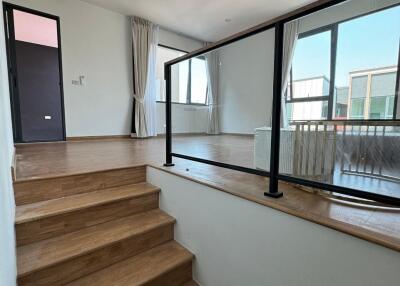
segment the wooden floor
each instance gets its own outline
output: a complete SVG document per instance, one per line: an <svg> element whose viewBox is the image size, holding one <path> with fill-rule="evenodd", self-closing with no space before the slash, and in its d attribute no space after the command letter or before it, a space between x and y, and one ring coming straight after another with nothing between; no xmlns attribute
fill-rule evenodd
<svg viewBox="0 0 400 286"><path fill-rule="evenodd" d="M17 145L17 180L71 174L145 164L162 164L165 159L165 137L148 139L121 139L78 141L54 143L34 144L25 144ZM250 168L254 168L253 158L254 140L252 136L236 136L232 135L212 136L200 136L181 136L173 139L173 152L205 159L217 161Z"/></svg>
<svg viewBox="0 0 400 286"><path fill-rule="evenodd" d="M156 138L158 139L135 140L131 139L99 140L62 142L58 143L28 144L16 145L16 163L17 161L16 176L17 180L29 179L74 174L93 171L125 167L136 165L141 165L151 163L160 164L164 161L165 153L165 138Z"/></svg>
<svg viewBox="0 0 400 286"><path fill-rule="evenodd" d="M153 139L140 140L124 139L83 141L52 144L18 145L17 150L17 179L22 179L49 176L71 174L90 171L124 167L141 164L155 164L159 165L164 162L165 152L165 138L155 138ZM255 168L254 157L254 136L232 135L207 136L203 135L191 136L174 136L172 152L180 154L250 168ZM400 183L371 177L343 174L340 170L340 162L337 162L336 170L333 178L334 184L359 189L369 188L371 191L390 196L400 197ZM43 160L43 153L47 154Z"/></svg>
<svg viewBox="0 0 400 286"><path fill-rule="evenodd" d="M278 187L286 194L279 200L264 197L263 193L268 187L268 179L263 177L230 170L186 160L174 158L175 167L169 168L163 167L165 152L165 138L160 138L142 140L134 139L122 139L26 145L17 145L17 180L26 180L32 178L47 177L123 167L147 164L217 189L279 210L391 248L400 251L400 209L379 209L374 207L358 206L340 201L325 198L321 196L299 190L292 186L282 183ZM215 152L216 146L229 146L229 151L225 153L224 162L235 164L232 153L239 154L242 164L252 164L253 154L242 147L249 144L244 137L234 136L221 137L216 141L212 135L213 144L206 138L196 138L187 144L189 138L180 138L174 141L174 151L181 153L185 151L185 144L190 147L190 151L203 152L211 159L221 160L221 155ZM194 144L200 140L204 143L199 146ZM227 144L229 139L232 144Z"/></svg>

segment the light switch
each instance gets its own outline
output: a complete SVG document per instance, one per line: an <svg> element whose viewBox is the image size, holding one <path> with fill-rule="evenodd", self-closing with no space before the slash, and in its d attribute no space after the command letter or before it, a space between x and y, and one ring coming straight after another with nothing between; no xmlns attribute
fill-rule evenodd
<svg viewBox="0 0 400 286"><path fill-rule="evenodd" d="M44 116L44 119L47 120L51 120L52 118L53 117L46 115L48 116Z"/></svg>
<svg viewBox="0 0 400 286"><path fill-rule="evenodd" d="M80 76L79 77L79 81L81 86L85 86L86 84L86 77L82 75Z"/></svg>

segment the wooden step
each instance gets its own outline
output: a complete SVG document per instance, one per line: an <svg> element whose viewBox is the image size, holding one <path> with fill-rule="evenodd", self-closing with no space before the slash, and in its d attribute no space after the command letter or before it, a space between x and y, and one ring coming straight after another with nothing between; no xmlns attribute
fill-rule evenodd
<svg viewBox="0 0 400 286"><path fill-rule="evenodd" d="M86 227L95 225L126 216L158 208L158 198L159 188L146 183L140 183L138 184L128 185L112 188L46 201L25 205L17 206L16 211L16 230L17 244L20 246L68 233Z"/></svg>
<svg viewBox="0 0 400 286"><path fill-rule="evenodd" d="M158 209L143 213L100 224L71 233L23 246L17 248L18 278L18 285L33 285L37 286L48 285L55 286L64 284L103 268L173 239L173 225L175 220Z"/></svg>
<svg viewBox="0 0 400 286"><path fill-rule="evenodd" d="M171 241L128 259L124 260L109 267L77 280L67 285L68 286L128 286L136 286L140 285L155 286L181 286L192 279L192 263L193 255L177 243L173 241Z"/></svg>
<svg viewBox="0 0 400 286"><path fill-rule="evenodd" d="M73 195L85 193L101 189L115 187L130 184L140 183L146 181L146 166L140 166L138 167L131 167L118 169L99 171L82 174L62 176L42 179L33 179L14 182L14 186L15 200L17 205L29 204L63 197Z"/></svg>

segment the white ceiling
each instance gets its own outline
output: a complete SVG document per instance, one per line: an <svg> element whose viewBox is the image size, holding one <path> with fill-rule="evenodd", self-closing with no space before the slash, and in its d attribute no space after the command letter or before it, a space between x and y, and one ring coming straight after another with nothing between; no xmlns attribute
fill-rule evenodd
<svg viewBox="0 0 400 286"><path fill-rule="evenodd" d="M86 2L100 6L104 8L118 12L125 15L133 15L145 18L167 29L198 39L205 41L216 41L246 29L315 1L316 0L111 0L83 0ZM224 19L232 19L228 24Z"/></svg>

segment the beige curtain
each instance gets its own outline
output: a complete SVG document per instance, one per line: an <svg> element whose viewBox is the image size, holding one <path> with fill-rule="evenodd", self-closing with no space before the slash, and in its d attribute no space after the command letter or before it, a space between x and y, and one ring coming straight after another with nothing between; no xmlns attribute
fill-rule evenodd
<svg viewBox="0 0 400 286"><path fill-rule="evenodd" d="M219 55L217 50L210 52L205 55L206 62L207 80L208 86L207 90L208 102L208 123L207 134L211 134L215 135L220 134L219 121Z"/></svg>
<svg viewBox="0 0 400 286"><path fill-rule="evenodd" d="M133 63L134 85L134 91L135 105L134 109L135 113L135 129L136 133L131 136L136 137L143 138L156 135L156 122L155 118L156 114L156 102L155 97L156 89L154 88L155 80L156 48L158 44L158 26L144 19L137 17L132 17L131 19L133 40Z"/></svg>
<svg viewBox="0 0 400 286"><path fill-rule="evenodd" d="M284 29L283 57L282 62L282 108L281 106L282 112L282 127L287 128L289 124L286 112L286 106L285 95L288 85L292 63L294 52L298 38L300 27L300 20L295 20L285 24Z"/></svg>

